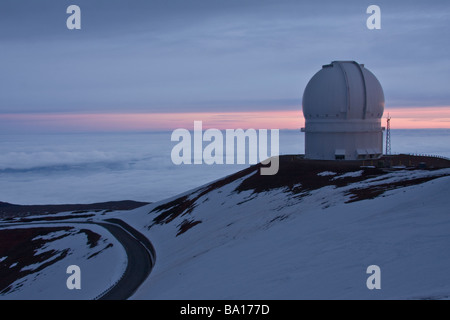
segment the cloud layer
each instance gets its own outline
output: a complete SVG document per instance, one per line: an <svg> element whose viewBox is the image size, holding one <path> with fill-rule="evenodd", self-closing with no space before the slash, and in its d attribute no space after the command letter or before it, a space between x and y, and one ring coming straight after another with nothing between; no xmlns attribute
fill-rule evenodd
<svg viewBox="0 0 450 320"><path fill-rule="evenodd" d="M246 165L183 165L177 166L172 163L170 156L171 149L176 143L170 141L170 133L153 133L151 134L69 134L56 136L52 135L3 135L0 144L0 201L22 204L87 203L118 200L159 201L233 173L248 166ZM403 152L411 153L435 154L450 157L450 149L447 142L450 136L450 130L393 130L392 135L392 152L397 153ZM280 131L280 154L304 154L304 135L298 131Z"/></svg>

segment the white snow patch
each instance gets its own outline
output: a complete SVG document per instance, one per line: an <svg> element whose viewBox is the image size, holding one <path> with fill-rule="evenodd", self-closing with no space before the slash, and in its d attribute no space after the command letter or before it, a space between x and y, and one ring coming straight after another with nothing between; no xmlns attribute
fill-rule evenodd
<svg viewBox="0 0 450 320"><path fill-rule="evenodd" d="M51 232L45 235L41 235L36 237L32 239L33 241L38 240L49 240L66 235L67 235L67 232L65 231L54 231L56 232Z"/></svg>
<svg viewBox="0 0 450 320"><path fill-rule="evenodd" d="M334 177L332 180L343 179L343 178L354 177L358 177L362 175L363 171L364 170L358 170L360 171L350 172Z"/></svg>
<svg viewBox="0 0 450 320"><path fill-rule="evenodd" d="M323 171L325 172L321 172L316 175L320 176L332 176L337 174L337 173L329 171Z"/></svg>

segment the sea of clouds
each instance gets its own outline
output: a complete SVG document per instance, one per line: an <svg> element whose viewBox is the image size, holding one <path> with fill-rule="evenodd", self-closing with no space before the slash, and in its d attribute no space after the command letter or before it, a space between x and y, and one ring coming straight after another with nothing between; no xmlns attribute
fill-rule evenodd
<svg viewBox="0 0 450 320"><path fill-rule="evenodd" d="M113 133L78 134L0 135L0 201L21 204L43 204L86 203L121 200L131 200L153 202L170 197L233 173L249 165L173 165L171 158L171 151L176 142L170 141L171 132L159 132L155 133ZM432 154L450 157L450 130L446 129L428 130L392 130L392 153L409 153ZM280 131L280 154L304 154L304 135L298 131Z"/></svg>

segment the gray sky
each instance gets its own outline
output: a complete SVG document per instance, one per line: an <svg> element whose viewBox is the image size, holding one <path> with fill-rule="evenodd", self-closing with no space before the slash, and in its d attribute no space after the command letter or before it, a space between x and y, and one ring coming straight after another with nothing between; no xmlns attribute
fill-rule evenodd
<svg viewBox="0 0 450 320"><path fill-rule="evenodd" d="M335 60L355 60L366 65L379 79L384 88L387 107L450 105L450 1L363 1L235 0L70 0L25 0L1 0L0 8L0 113L93 112L177 112L299 109L304 88L309 80L323 65ZM82 30L67 30L66 25L66 9L71 3L81 6ZM366 8L373 3L381 7L381 30L368 30Z"/></svg>

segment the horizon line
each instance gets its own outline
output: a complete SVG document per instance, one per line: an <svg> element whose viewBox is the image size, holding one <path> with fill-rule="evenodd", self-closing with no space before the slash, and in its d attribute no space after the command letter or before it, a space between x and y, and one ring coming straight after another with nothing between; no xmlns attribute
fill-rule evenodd
<svg viewBox="0 0 450 320"><path fill-rule="evenodd" d="M125 132L168 131L180 128L193 129L193 121L202 121L204 129L214 128L219 129L247 129L251 128L262 129L298 130L305 125L302 109L297 110L259 111L221 112L214 111L208 112L178 112L156 113L134 112L126 113L122 112L96 113L18 113L0 114L0 132L5 133L50 131L55 133L60 132ZM418 107L386 108L383 114L382 123L388 113L392 119L391 129L450 129L450 106L441 106L439 107Z"/></svg>

